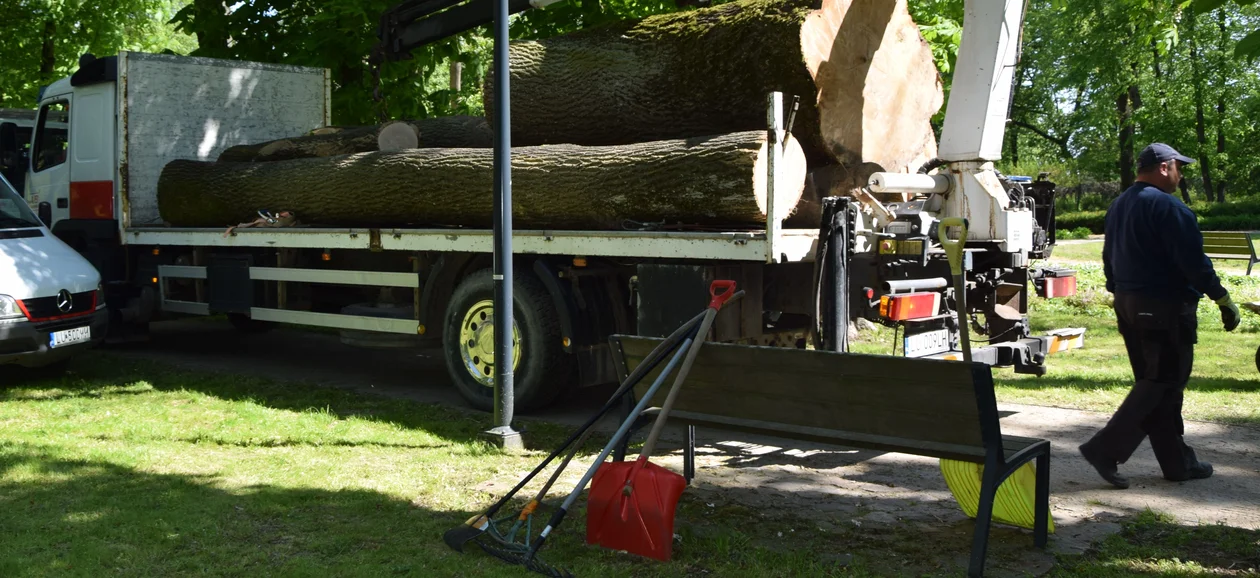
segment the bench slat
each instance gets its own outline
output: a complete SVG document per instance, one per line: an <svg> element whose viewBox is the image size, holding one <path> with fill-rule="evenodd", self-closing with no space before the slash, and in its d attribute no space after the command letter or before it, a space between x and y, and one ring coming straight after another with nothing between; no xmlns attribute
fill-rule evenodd
<svg viewBox="0 0 1260 578"><path fill-rule="evenodd" d="M704 343L675 402L675 410L808 428L843 428L856 434L925 440L929 443L972 447L983 456L983 441L972 365L961 362L836 353L798 349ZM661 339L616 335L611 339L625 365L623 373L631 371ZM636 386L636 395L642 396L664 363ZM654 406L662 404L671 381L667 381L653 401Z"/></svg>

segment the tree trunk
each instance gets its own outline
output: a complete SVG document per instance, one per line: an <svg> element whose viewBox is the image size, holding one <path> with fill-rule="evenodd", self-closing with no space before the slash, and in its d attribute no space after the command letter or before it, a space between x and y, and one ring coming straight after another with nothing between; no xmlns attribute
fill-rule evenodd
<svg viewBox="0 0 1260 578"><path fill-rule="evenodd" d="M224 227L253 218L259 208L294 211L301 222L308 225L380 227L429 226L491 227L493 216L493 149L421 149L259 163L233 163L175 160L165 166L158 182L158 201L162 218L175 227ZM519 228L620 230L626 221L678 223L721 228L757 228L765 225L765 173L766 131L750 131L723 135L605 147L566 145L513 148L513 223ZM791 210L801 197L807 168L803 152L797 141L789 140L780 161L781 180L776 183L776 206Z"/></svg>
<svg viewBox="0 0 1260 578"><path fill-rule="evenodd" d="M1226 108L1225 104L1226 96L1229 86L1225 77L1225 54L1230 40L1226 25L1225 10L1217 10L1218 17L1217 21L1220 34L1219 38L1218 55L1221 61L1218 65L1218 80L1216 138L1216 151L1219 159L1225 159L1226 141L1224 130L1226 121L1225 112ZM1227 181L1222 174L1217 180L1216 187L1216 202L1225 203L1225 190L1227 186ZM1223 173L1227 173L1226 167L1217 167Z"/></svg>
<svg viewBox="0 0 1260 578"><path fill-rule="evenodd" d="M1130 93L1127 91L1120 94L1117 99L1117 110L1120 120L1119 145L1119 167L1122 190L1128 189L1135 181L1134 152L1133 140L1134 134L1134 128L1131 117L1130 100Z"/></svg>
<svg viewBox="0 0 1260 578"><path fill-rule="evenodd" d="M1214 189L1211 174L1211 160L1206 154L1206 135L1203 88L1203 80L1198 60L1197 40L1194 36L1196 15L1192 10L1189 15L1190 31L1190 42L1189 46L1192 71L1192 79L1194 91L1197 147L1197 164L1199 165L1203 184L1205 198L1209 201L1213 200Z"/></svg>
<svg viewBox="0 0 1260 578"><path fill-rule="evenodd" d="M717 6L623 22L537 41L515 41L509 48L512 77L512 142L523 146L554 143L608 145L766 129L766 95L774 90L801 97L792 132L813 164L875 162L889 170L912 170L935 153L935 138L928 120L942 106L942 89L929 49L908 14L904 1L849 5L849 0L737 0ZM485 108L493 124L494 78L490 74L483 85Z"/></svg>
<svg viewBox="0 0 1260 578"><path fill-rule="evenodd" d="M318 129L307 135L254 144L233 146L224 150L217 159L221 162L266 162L370 152L379 150L378 140L381 131L392 122L382 125L347 127L326 127ZM410 121L398 121L412 125L419 134L418 140L420 148L487 148L493 146L493 133L484 118L471 116L449 116Z"/></svg>
<svg viewBox="0 0 1260 578"><path fill-rule="evenodd" d="M55 71L56 61L55 43L56 41L56 22L50 19L44 21L44 27L42 41L40 65L40 77L42 84L49 84L53 79L53 75Z"/></svg>

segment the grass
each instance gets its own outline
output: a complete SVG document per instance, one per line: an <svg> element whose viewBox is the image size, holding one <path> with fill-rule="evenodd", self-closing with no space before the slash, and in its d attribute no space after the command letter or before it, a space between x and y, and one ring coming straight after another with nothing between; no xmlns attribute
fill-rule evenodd
<svg viewBox="0 0 1260 578"><path fill-rule="evenodd" d="M531 448L523 456L503 453L477 438L487 417L456 409L260 379L189 372L147 362L123 361L97 351L76 360L68 376L30 377L0 387L0 527L5 528L0 573L4 577L129 575L440 576L529 576L476 550L460 555L445 547L440 535L490 504L546 454L541 448L556 444L567 430L543 423L527 423ZM944 527L897 527L886 530L811 523L788 512L766 512L742 506L737 499L706 504L687 491L679 504L673 562L659 563L584 545L584 500L579 504L545 549L546 559L586 576L961 576L970 538L970 522ZM1114 568L1151 563L1204 566L1229 557L1199 558L1204 543L1222 549L1251 536L1232 529L1177 529L1178 534L1212 532L1181 545L1150 540L1152 522L1139 520L1133 532L1103 544L1097 553L1060 559L1061 576L1111 576ZM996 526L990 548L989 567L1019 568L1031 549L1027 532Z"/></svg>
<svg viewBox="0 0 1260 578"><path fill-rule="evenodd" d="M1072 298L1050 299L1032 298L1029 308L1034 334L1053 328L1086 327L1084 348L1057 354L1047 360L1048 374L1040 377L1014 374L1010 369L996 370L997 394L1000 402L1053 406L1108 412L1114 411L1127 394L1132 383L1132 375L1123 341L1116 329L1110 294L1105 291L1101 265L1101 242L1057 246L1046 265L1070 267L1078 272L1078 294ZM1260 317L1244 310L1242 323L1233 333L1222 330L1218 308L1205 298L1199 306L1199 337L1193 374L1186 390L1183 415L1188 419L1260 427L1260 375L1254 362L1260 342ZM1245 266L1229 261L1215 261L1217 269L1236 302L1260 300L1260 277L1244 277ZM853 349L870 353L891 353L892 331L882 328L864 333Z"/></svg>
<svg viewBox="0 0 1260 578"><path fill-rule="evenodd" d="M1099 578L1143 576L1185 577L1196 576L1258 576L1260 568L1260 531L1235 528L1222 525L1185 526L1166 516L1148 510L1126 525L1120 533L1110 536L1085 555L1068 559L1048 575L1054 578L1066 577Z"/></svg>

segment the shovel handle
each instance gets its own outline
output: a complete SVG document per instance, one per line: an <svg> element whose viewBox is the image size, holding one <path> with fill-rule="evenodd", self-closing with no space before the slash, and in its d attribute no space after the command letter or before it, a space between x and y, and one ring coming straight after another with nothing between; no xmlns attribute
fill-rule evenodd
<svg viewBox="0 0 1260 578"><path fill-rule="evenodd" d="M967 236L968 226L968 220L960 217L947 217L939 221L938 228L938 238L947 255L952 275L958 275L962 273L964 249ZM947 237L947 229L955 226L960 228L959 241L952 240Z"/></svg>

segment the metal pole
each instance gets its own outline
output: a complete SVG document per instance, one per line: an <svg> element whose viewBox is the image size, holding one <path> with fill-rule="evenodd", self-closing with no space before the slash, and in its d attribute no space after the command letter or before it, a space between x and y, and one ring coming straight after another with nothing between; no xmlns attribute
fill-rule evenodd
<svg viewBox="0 0 1260 578"><path fill-rule="evenodd" d="M511 428L514 410L513 351L513 311L512 224L509 78L508 45L509 13L507 0L496 0L494 54L496 101L496 141L494 155L494 198L495 210L493 226L494 248L493 264L495 349L494 354L494 428L488 432L506 448L519 450L523 447L519 433Z"/></svg>

